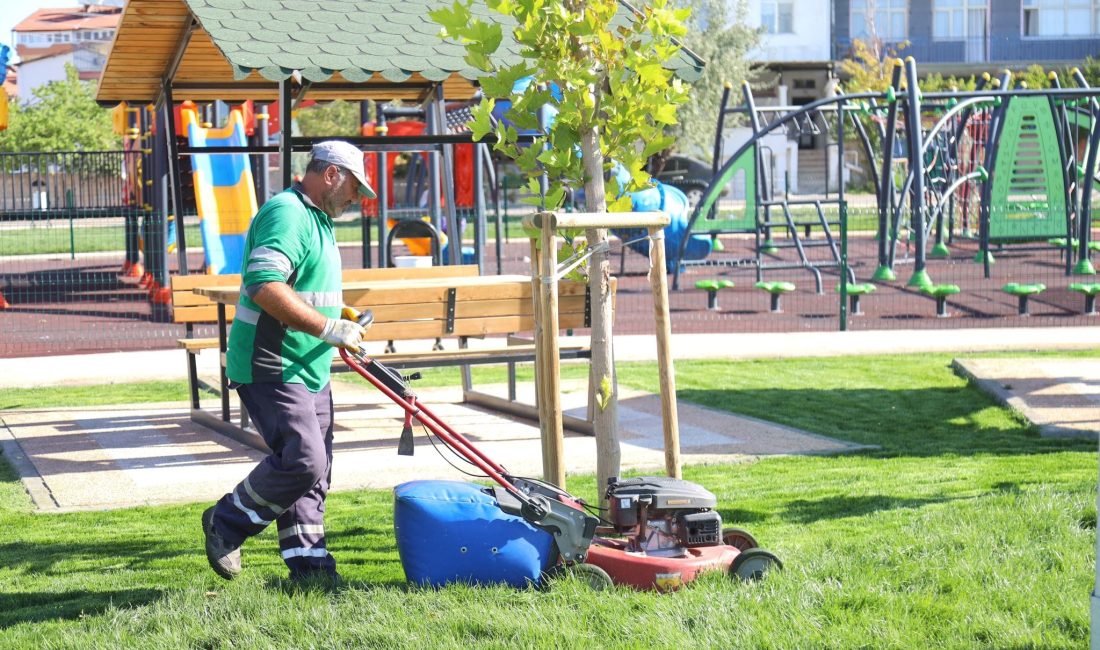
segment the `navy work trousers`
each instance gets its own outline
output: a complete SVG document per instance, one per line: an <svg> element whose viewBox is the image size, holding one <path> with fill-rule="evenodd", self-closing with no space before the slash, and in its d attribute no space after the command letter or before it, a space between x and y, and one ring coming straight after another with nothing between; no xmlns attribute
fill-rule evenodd
<svg viewBox="0 0 1100 650"><path fill-rule="evenodd" d="M333 436L333 406L330 384L315 394L298 383L255 383L236 386L238 393L259 432L273 453L262 460L235 489L218 500L214 515L214 527L228 543L239 545L249 537L259 534L273 521L277 522L280 550L293 578L314 571L335 572L335 561L327 551L323 524L326 494L330 486Z"/></svg>

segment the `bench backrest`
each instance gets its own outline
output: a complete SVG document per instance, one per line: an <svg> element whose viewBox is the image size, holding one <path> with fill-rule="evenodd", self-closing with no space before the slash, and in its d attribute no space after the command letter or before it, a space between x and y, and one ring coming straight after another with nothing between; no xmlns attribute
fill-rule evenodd
<svg viewBox="0 0 1100 650"><path fill-rule="evenodd" d="M212 323L217 321L217 313L216 304L209 298L194 293L193 288L205 286L239 286L241 281L240 274L213 275L199 274L170 276L173 311L173 323ZM454 265L448 266L404 268L345 269L342 273L344 282L359 281L478 276L478 269L477 265ZM235 307L227 306L227 318L231 321L235 311Z"/></svg>
<svg viewBox="0 0 1100 650"><path fill-rule="evenodd" d="M453 336L478 336L532 331L534 327L532 288L530 281L493 284L464 278L478 278L477 265L413 268L351 269L344 271L344 282L408 280L399 291L380 292L345 290L345 299L349 305L360 309L369 308L374 312L374 324L367 334L367 340L400 340L438 338ZM234 286L240 283L240 275L224 276L189 275L173 277L171 286L174 304L173 320L180 323L217 322L216 305L209 299L193 293L192 288L200 286ZM563 330L589 327L589 304L586 284L563 280L559 285L559 325ZM455 278L455 282L447 287L418 285L417 279ZM233 309L229 307L226 315L231 317ZM612 292L617 285L612 277Z"/></svg>
<svg viewBox="0 0 1100 650"><path fill-rule="evenodd" d="M423 339L452 336L478 336L532 331L534 327L531 281L499 284L464 283L458 279L451 287L418 287L414 280L399 292L389 292L383 296L373 292L345 291L345 298L350 305L360 309L371 308L375 322L367 334L367 340ZM589 313L586 284L563 280L559 285L559 325L562 330L589 327Z"/></svg>
<svg viewBox="0 0 1100 650"><path fill-rule="evenodd" d="M194 287L207 286L240 286L241 278L240 274L220 275L194 274L190 275L174 275L170 277L172 304L172 321L176 323L206 323L217 322L217 313L216 304L209 298L193 293ZM227 318L232 319L235 309L229 305L226 310Z"/></svg>

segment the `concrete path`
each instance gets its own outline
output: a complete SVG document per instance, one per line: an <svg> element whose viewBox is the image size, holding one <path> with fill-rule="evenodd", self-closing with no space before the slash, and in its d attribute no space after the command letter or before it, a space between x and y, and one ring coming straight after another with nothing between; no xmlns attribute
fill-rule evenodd
<svg viewBox="0 0 1100 650"><path fill-rule="evenodd" d="M212 500L233 487L259 458L259 453L190 422L186 404L0 411L0 445L6 458L16 466L39 509L54 511ZM1058 328L785 333L773 334L672 335L674 359L721 359L945 352L962 353L990 350L1084 349L1100 347L1100 328ZM959 368L1040 426L1045 435L1096 434L1100 427L1100 361L1044 359L963 359ZM357 390L342 383L337 387L338 424L334 479L337 489L388 487L413 478L456 478L462 475L445 463L419 434L417 455L409 459L395 454L401 411L367 386ZM683 463L734 462L772 454L838 453L859 448L855 445L681 402L679 412ZM165 350L65 357L0 359L0 388L186 379L184 352ZM458 390L430 389L421 395L454 428L470 436L493 458L518 475L541 476L539 433L534 424L458 404ZM663 470L663 444L657 398L624 390L620 398L624 469ZM595 472L595 441L587 436L567 435L565 453L568 473ZM616 337L616 357L620 362L656 358L654 337ZM217 354L200 355L200 374L215 377ZM566 399L583 405L583 390L574 390ZM419 349L411 342L401 350Z"/></svg>
<svg viewBox="0 0 1100 650"><path fill-rule="evenodd" d="M1038 427L1041 435L1051 437L1097 437L1100 432L1100 359L1013 358L968 359L960 358L953 361L954 367L977 386L1017 412Z"/></svg>
<svg viewBox="0 0 1100 650"><path fill-rule="evenodd" d="M39 510L51 511L110 508L178 502L212 501L231 489L261 457L261 453L190 422L186 404L62 409L37 409L0 412L0 440L5 456L14 463ZM337 417L333 474L334 489L387 488L412 479L466 478L435 452L421 430L416 431L416 454L410 458L396 455L403 412L374 389L349 387L342 383L336 387ZM679 407L682 461L686 464L737 462L763 455L840 453L861 448L856 445L757 420L683 403ZM488 455L516 475L542 476L538 425L461 404L459 389L427 389L419 392L423 401L455 430L467 436ZM623 390L620 399L623 468L664 472L664 454L659 402L655 395ZM567 473L595 473L595 438L568 433L564 444ZM584 405L585 395L580 383L564 396L566 406ZM453 463L478 472L451 456ZM583 408L573 408L574 414L583 416Z"/></svg>

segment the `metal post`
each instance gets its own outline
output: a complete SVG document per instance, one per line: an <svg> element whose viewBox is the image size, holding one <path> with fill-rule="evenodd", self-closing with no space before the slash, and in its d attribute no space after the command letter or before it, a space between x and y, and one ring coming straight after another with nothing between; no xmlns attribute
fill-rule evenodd
<svg viewBox="0 0 1100 650"><path fill-rule="evenodd" d="M891 260L888 251L888 242L894 230L891 226L890 219L892 215L895 189L892 169L893 165L894 141L896 133L898 102L888 96L887 119L883 141L883 152L879 202L879 218L878 267L873 277L877 281L893 281L896 276L890 264ZM900 59L895 59L892 74L890 88L893 92L889 94L895 96L900 86L902 66Z"/></svg>
<svg viewBox="0 0 1100 650"><path fill-rule="evenodd" d="M383 268L389 266L388 251L384 245L387 237L388 207L390 192L388 173L388 152L380 151L376 160L377 168L376 173L377 185L376 189L378 205L377 224L378 240L378 267ZM383 136L388 132L385 111L381 104L376 104L376 133Z"/></svg>
<svg viewBox="0 0 1100 650"><path fill-rule="evenodd" d="M462 234L455 201L454 182L455 174L454 157L454 144L442 144L442 168L440 172L444 181L442 185L443 197L445 201L444 211L446 216L450 244L449 249L449 264L458 265L462 260ZM432 104L436 118L435 123L437 136L446 134L447 130L443 83L436 85L434 93L435 100Z"/></svg>
<svg viewBox="0 0 1100 650"><path fill-rule="evenodd" d="M162 85L162 101L161 112L162 128L158 131L163 131L167 147L167 179L172 189L172 209L175 214L177 234L177 257L180 275L188 275L188 270L186 237L184 225L184 213L181 181L178 168L179 161L174 120L174 102L170 83L166 80ZM158 176L155 182L161 182L162 178Z"/></svg>
<svg viewBox="0 0 1100 650"><path fill-rule="evenodd" d="M718 113L715 139L712 157L712 178L717 178L722 152L722 148L724 125L726 112L732 88L731 82L725 82ZM715 216L717 209L717 202L714 203L709 217Z"/></svg>
<svg viewBox="0 0 1100 650"><path fill-rule="evenodd" d="M258 155L257 178L258 205L262 206L270 195L269 155L265 153ZM261 110L255 115L256 127L258 134L258 142L261 147L267 147L270 143L269 133L270 105L261 105Z"/></svg>
<svg viewBox="0 0 1100 650"><path fill-rule="evenodd" d="M922 151L923 147L920 114L920 93L918 84L915 59L911 56L905 59L905 67L907 87L907 109L906 126L909 149L909 159L910 173L913 180L910 199L911 217L911 227L915 229L915 255L914 272L907 285L917 287L932 283L926 271L926 245L924 233L924 175Z"/></svg>
<svg viewBox="0 0 1100 650"><path fill-rule="evenodd" d="M437 144L428 154L428 209L432 224L438 231L442 232L440 201L441 203L440 192L441 177L440 170L440 151ZM438 116L432 105L435 101L433 95L433 99L428 100L428 104L425 108L426 132L431 135L436 135L440 133L438 125ZM413 201L418 201L418 197L414 197Z"/></svg>
<svg viewBox="0 0 1100 650"><path fill-rule="evenodd" d="M290 78L279 81L280 142L279 147L279 158L283 189L290 187L292 183L292 171L291 167L292 155L291 143L292 137L292 104L291 81Z"/></svg>
<svg viewBox="0 0 1100 650"><path fill-rule="evenodd" d="M479 274L484 272L485 264L485 243L487 239L487 221L485 195L483 186L484 180L484 174L483 165L486 160L485 152L481 143L473 144L474 157L473 166L475 237L475 259L479 270Z"/></svg>
<svg viewBox="0 0 1100 650"><path fill-rule="evenodd" d="M840 331L847 331L848 307L848 280L849 276L848 257L848 229L844 182L844 163L845 112L846 101L842 97L837 104L839 174L838 172L838 205L840 225L840 283L839 287L840 303Z"/></svg>

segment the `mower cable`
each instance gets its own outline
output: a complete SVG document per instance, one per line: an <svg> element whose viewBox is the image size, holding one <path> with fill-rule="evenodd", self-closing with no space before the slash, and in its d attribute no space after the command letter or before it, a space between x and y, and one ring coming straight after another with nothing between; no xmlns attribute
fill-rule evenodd
<svg viewBox="0 0 1100 650"><path fill-rule="evenodd" d="M490 477L486 475L472 473L464 470L449 459L439 448L436 444L431 433L425 425L421 423L424 434L431 444L436 452L446 462L457 471L467 476L474 478L488 479ZM454 450L444 445L453 454L461 459L469 465L475 465L470 460L462 457Z"/></svg>

